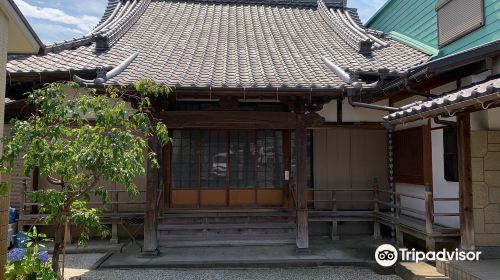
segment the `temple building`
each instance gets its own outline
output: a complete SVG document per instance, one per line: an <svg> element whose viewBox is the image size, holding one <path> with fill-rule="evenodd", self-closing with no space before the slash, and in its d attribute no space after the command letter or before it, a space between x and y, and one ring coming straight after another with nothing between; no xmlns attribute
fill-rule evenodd
<svg viewBox="0 0 500 280"><path fill-rule="evenodd" d="M404 233L426 240L428 248L441 241L460 241L461 223L440 221L441 217L434 218L434 201L458 203L458 188L454 196L433 198L434 169L430 125L421 126L405 133L398 133L397 125L419 114L419 109L411 110L404 105L424 106L406 98L438 98L442 92L430 91L458 68L443 68L456 62L451 58L440 64L431 58L436 52L407 42L399 37L363 26L355 9L348 8L345 0L110 0L99 24L84 37L45 46L38 55L10 55L7 64L7 95L13 102L6 109L6 119L29 114L29 108L23 107L23 93L48 82L73 80L83 85L101 90L108 84L133 89L133 84L142 78L150 78L173 89L167 98L154 100L154 114L168 126L173 142L165 147L156 147L162 159L161 171L148 168L146 177L137 179L142 194L131 199L115 185L108 186L116 196L103 220L111 226L114 240L120 236L118 224L140 217L144 223L144 254L153 254L172 244L296 244L298 250L308 250L310 236L327 235L334 239L349 235L395 236L402 243ZM485 69L479 61L496 56L483 47L475 53L478 59L461 68L465 77ZM13 180L27 190L45 188L44 179L35 174L29 178L14 175ZM23 195L18 192L23 224L33 223L37 214L32 212ZM422 193L408 192L404 198L398 182L422 186ZM427 84L412 88L417 81L430 80ZM492 80L493 87L498 93L498 81ZM463 246L470 247L470 240L461 241ZM478 91L464 90L464 96ZM447 176L459 176L448 169ZM422 200L413 208L413 200ZM464 179L464 189L471 187Z"/></svg>

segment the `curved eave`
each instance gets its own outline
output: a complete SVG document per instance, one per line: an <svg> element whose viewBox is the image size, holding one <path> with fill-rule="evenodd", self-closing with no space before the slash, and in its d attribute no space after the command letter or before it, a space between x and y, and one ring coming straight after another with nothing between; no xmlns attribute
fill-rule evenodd
<svg viewBox="0 0 500 280"><path fill-rule="evenodd" d="M438 116L452 116L461 111L471 111L479 109L487 109L493 106L498 106L500 103L500 77L465 89L453 92L441 97L428 101L422 101L413 103L405 106L399 111L384 117L385 121L393 125L402 124L411 122L422 119L432 118Z"/></svg>

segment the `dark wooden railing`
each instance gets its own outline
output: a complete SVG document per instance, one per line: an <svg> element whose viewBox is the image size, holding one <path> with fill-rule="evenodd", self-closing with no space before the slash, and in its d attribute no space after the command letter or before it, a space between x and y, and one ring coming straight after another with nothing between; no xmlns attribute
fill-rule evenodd
<svg viewBox="0 0 500 280"><path fill-rule="evenodd" d="M397 243L402 246L403 240L403 233L409 234L425 240L429 250L435 248L436 239L440 240L449 237L455 237L459 236L459 228L449 227L435 222L435 217L444 217L459 216L459 212L436 213L434 209L435 202L451 201L458 201L458 198L435 198L431 189L427 187L423 195L419 195L399 192L395 192L389 189L380 188L377 179L374 179L372 188L357 189L327 188L318 189L314 188L307 189L308 193L308 199L309 221L327 221L332 222L332 238L338 238L337 229L337 223L340 221L372 221L374 225L374 238L380 238L380 223L390 227L394 230ZM401 202L402 198L407 199L422 200L425 205L424 210L417 209L410 207L404 206ZM351 199L339 199L339 193L371 193L371 199L357 199L351 195ZM357 210L350 210L340 207L348 203L352 206L363 204Z"/></svg>
<svg viewBox="0 0 500 280"><path fill-rule="evenodd" d="M144 210L132 210L120 209L120 205L144 206L146 201L140 200L134 200L120 201L119 196L120 193L126 193L127 191L123 189L112 189L108 190L111 200L105 205L100 201L91 201L87 204L91 207L98 208L102 207L105 209L101 221L104 224L111 225L112 233L111 240L118 240L117 231L118 225L123 225L129 223L129 220L143 219L144 215ZM44 218L48 215L39 213L36 209L39 209L40 204L31 201L29 197L33 191L29 191L27 185L27 181L24 179L20 204L18 226L19 230L24 230L24 226L41 225L46 225ZM145 193L145 191L139 191L139 193Z"/></svg>

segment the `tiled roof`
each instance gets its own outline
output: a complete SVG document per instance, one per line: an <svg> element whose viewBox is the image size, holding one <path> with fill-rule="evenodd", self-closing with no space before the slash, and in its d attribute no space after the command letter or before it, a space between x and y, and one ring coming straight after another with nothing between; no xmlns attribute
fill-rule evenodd
<svg viewBox="0 0 500 280"><path fill-rule="evenodd" d="M400 111L390 114L383 119L393 124L405 123L417 120L418 119L430 118L442 115L452 115L456 112L471 107L481 107L485 109L493 103L500 103L500 78L496 78L468 88L450 93L438 98L428 101L418 101L402 107Z"/></svg>
<svg viewBox="0 0 500 280"><path fill-rule="evenodd" d="M126 85L147 77L171 86L186 87L315 87L322 88L339 87L346 85L322 62L322 55L349 72L376 72L382 68L398 74L428 59L428 55L386 38L373 38L378 33L369 31L360 26L355 11L345 8L345 0L330 0L317 2L313 0L191 0L169 1L133 0L111 0L103 18L97 27L85 37L47 47L47 55L39 56L17 56L9 58L7 69L12 78L18 73L63 72L115 67L132 54L138 52L138 57L119 75L107 82Z"/></svg>

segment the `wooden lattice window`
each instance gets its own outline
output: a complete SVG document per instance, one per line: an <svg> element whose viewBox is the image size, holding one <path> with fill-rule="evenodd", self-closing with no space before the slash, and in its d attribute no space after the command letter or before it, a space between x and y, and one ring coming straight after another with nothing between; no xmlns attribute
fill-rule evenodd
<svg viewBox="0 0 500 280"><path fill-rule="evenodd" d="M430 126L422 126L420 127L412 128L395 132L393 139L394 163L394 178L396 182L421 185L432 185L432 155Z"/></svg>
<svg viewBox="0 0 500 280"><path fill-rule="evenodd" d="M188 130L173 130L172 159L172 189L194 189L249 188L283 188L283 140L282 131L276 130L201 130L192 129Z"/></svg>

